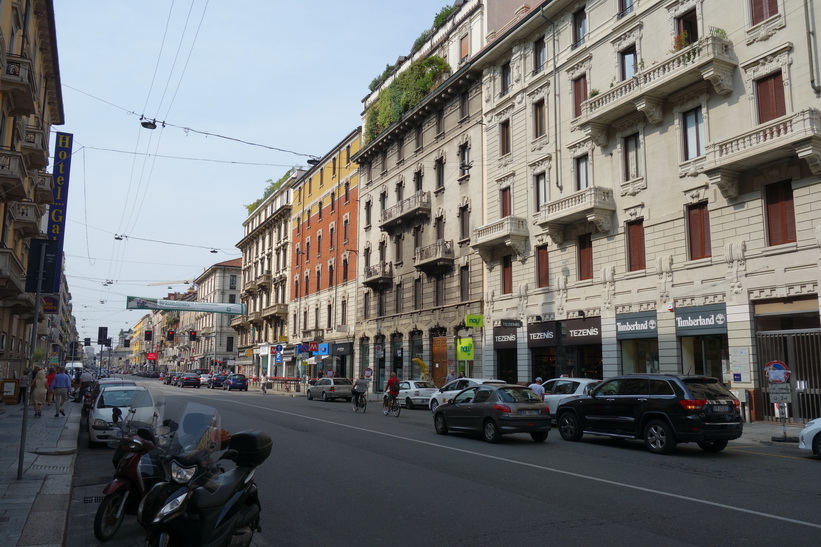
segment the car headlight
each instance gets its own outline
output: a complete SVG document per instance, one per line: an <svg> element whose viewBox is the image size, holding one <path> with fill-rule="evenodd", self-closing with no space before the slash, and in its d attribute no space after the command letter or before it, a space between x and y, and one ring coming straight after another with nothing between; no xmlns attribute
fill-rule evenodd
<svg viewBox="0 0 821 547"><path fill-rule="evenodd" d="M92 428L97 429L109 429L111 424L107 421L102 419L97 418L92 421L91 426Z"/></svg>
<svg viewBox="0 0 821 547"><path fill-rule="evenodd" d="M170 472L172 480L181 484L186 484L192 479L197 469L196 465L188 467L183 467L176 461L172 459Z"/></svg>
<svg viewBox="0 0 821 547"><path fill-rule="evenodd" d="M161 508L153 519L153 523L158 523L168 516L180 510L183 506L186 499L191 493L189 490L170 500Z"/></svg>

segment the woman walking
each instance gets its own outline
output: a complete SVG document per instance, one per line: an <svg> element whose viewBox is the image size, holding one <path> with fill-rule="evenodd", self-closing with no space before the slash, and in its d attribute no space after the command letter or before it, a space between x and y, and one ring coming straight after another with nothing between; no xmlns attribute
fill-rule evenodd
<svg viewBox="0 0 821 547"><path fill-rule="evenodd" d="M52 389L52 385L54 378L57 373L56 369L51 366L45 376L48 384L46 404L49 408L54 399L54 393Z"/></svg>
<svg viewBox="0 0 821 547"><path fill-rule="evenodd" d="M45 374L43 370L39 370L32 384L32 401L34 405L35 417L41 417L42 406L45 404L48 391L48 386Z"/></svg>

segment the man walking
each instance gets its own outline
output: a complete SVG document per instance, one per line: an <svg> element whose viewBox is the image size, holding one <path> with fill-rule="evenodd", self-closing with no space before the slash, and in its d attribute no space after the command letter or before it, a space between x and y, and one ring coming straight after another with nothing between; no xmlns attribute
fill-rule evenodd
<svg viewBox="0 0 821 547"><path fill-rule="evenodd" d="M541 377L537 377L533 383L528 386L531 390L535 392L543 401L544 398L545 390L542 384L543 381Z"/></svg>
<svg viewBox="0 0 821 547"><path fill-rule="evenodd" d="M65 416L64 406L68 397L69 392L72 387L72 378L65 372L65 368L60 368L59 373L54 376L51 388L54 393L54 399L56 404L55 413L55 418L60 415Z"/></svg>

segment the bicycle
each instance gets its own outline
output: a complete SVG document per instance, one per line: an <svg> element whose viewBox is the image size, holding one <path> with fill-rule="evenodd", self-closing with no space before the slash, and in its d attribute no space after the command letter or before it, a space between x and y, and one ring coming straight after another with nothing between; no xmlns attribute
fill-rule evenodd
<svg viewBox="0 0 821 547"><path fill-rule="evenodd" d="M383 403L382 410L384 415L387 416L390 412L397 418L400 414L401 408L397 397L390 397L388 393L386 393L383 398Z"/></svg>
<svg viewBox="0 0 821 547"><path fill-rule="evenodd" d="M363 413L366 411L367 401L367 394L363 392L359 393L354 392L353 397L353 408L354 412L359 412L360 408Z"/></svg>

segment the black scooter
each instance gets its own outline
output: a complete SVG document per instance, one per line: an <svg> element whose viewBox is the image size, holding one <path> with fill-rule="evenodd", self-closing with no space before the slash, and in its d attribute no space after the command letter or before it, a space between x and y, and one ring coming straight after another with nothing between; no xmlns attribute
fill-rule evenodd
<svg viewBox="0 0 821 547"><path fill-rule="evenodd" d="M164 460L169 481L155 485L142 500L138 512L138 520L146 530L146 546L204 546L219 547L231 544L250 545L254 531L261 531L260 520L261 509L254 477L256 468L269 457L273 441L266 432L246 431L231 435L219 426L219 415L215 409L198 403L188 403L184 409L171 444L174 448ZM236 467L227 471L222 468L220 462L233 461Z"/></svg>

